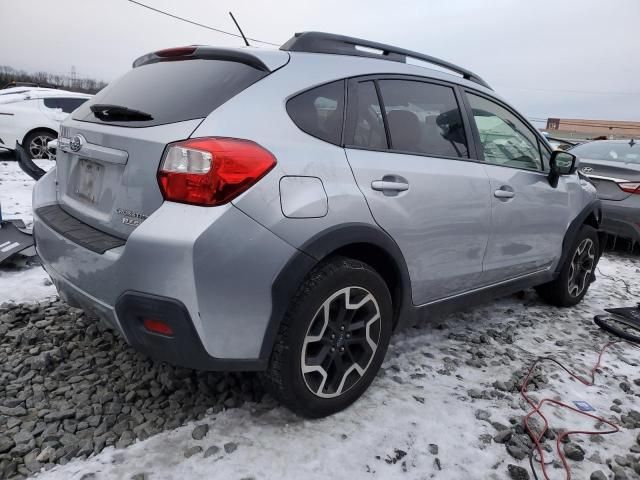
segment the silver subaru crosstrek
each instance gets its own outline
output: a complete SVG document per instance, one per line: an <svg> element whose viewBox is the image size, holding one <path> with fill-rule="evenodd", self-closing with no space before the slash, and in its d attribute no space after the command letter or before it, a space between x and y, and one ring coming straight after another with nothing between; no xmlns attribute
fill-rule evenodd
<svg viewBox="0 0 640 480"><path fill-rule="evenodd" d="M567 152L552 152L544 138L476 74L436 58L383 44L325 33L309 32L297 34L278 50L192 46L153 52L134 61L133 69L81 106L62 125L56 166L37 183L34 193L34 235L42 262L64 300L109 323L135 348L159 360L200 370L260 370L269 391L284 404L305 416L318 417L341 410L358 398L371 383L383 360L392 332L430 315L534 286L546 301L559 306L575 305L586 293L600 254L600 210L594 187L576 173L576 158Z"/></svg>

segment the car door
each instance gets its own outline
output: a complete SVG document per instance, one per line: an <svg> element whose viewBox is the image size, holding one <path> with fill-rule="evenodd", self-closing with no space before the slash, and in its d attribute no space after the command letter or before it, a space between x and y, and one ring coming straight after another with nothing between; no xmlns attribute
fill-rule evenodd
<svg viewBox="0 0 640 480"><path fill-rule="evenodd" d="M569 196L566 181L562 177L555 188L548 181L548 162L550 154L546 147L529 125L506 106L487 96L467 90L466 94L477 144L485 162L484 166L491 183L491 210L492 226L483 266L484 272L483 278L486 284L498 282L548 269L560 255L565 231L569 222Z"/></svg>
<svg viewBox="0 0 640 480"><path fill-rule="evenodd" d="M414 304L422 304L474 288L481 284L482 262L489 236L490 216L489 180L481 164L470 160L467 138L470 132L468 121L460 112L457 90L451 85L414 78L385 77L352 79L349 83L347 127L345 131L346 154L358 185L365 197L375 221L394 238L402 252L408 267Z"/></svg>

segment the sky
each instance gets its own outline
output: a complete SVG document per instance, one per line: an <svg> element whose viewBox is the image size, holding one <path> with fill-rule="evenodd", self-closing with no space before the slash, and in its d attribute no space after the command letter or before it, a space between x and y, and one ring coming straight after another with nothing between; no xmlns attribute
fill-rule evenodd
<svg viewBox="0 0 640 480"><path fill-rule="evenodd" d="M315 0L309 1L273 0L266 2L243 0L139 0L151 6L216 28L236 32L228 12L232 10L247 36L279 44L283 43L297 31L315 30L360 37L423 52L461 65L483 77L495 90L528 117L534 119L557 117L640 121L640 0ZM124 0L0 0L0 64L30 71L45 71L68 74L74 66L78 76L111 81L127 71L136 57L166 47L194 44L241 46L241 40L173 19ZM38 28L33 28L28 19L38 19Z"/></svg>

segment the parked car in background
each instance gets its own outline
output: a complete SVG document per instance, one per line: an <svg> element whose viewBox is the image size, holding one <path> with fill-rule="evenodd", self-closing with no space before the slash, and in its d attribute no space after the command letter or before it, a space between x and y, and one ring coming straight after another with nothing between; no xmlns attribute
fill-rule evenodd
<svg viewBox="0 0 640 480"><path fill-rule="evenodd" d="M16 141L23 146L32 159L55 159L55 151L48 148L48 143L57 138L60 124L72 111L91 98L91 95L55 89L22 87L14 87L0 90L0 148L15 149Z"/></svg>
<svg viewBox="0 0 640 480"><path fill-rule="evenodd" d="M39 87L56 89L59 88L55 85L47 83L26 82L20 81L13 81L6 84L2 87L2 90L10 89L16 87L27 87L34 88Z"/></svg>
<svg viewBox="0 0 640 480"><path fill-rule="evenodd" d="M573 142L566 140L554 137L547 136L546 138L549 143L553 149L567 150L575 146L578 142Z"/></svg>
<svg viewBox="0 0 640 480"><path fill-rule="evenodd" d="M584 143L573 148L569 151L580 158L580 172L589 177L596 187L602 204L603 214L602 229L608 233L628 239L634 242L640 242L640 142L632 140L601 140Z"/></svg>
<svg viewBox="0 0 640 480"><path fill-rule="evenodd" d="M598 229L600 213L595 187L577 176L573 154L552 150L531 124L473 72L430 56L364 40L314 32L298 34L277 50L192 46L153 52L134 61L134 68L74 112L62 125L57 165L36 183L33 200L37 252L63 299L101 318L124 336L131 345L156 359L203 370L261 370L266 387L284 404L305 416L320 417L341 410L356 400L376 377L393 331L431 315L534 286L545 301L560 306L577 305L588 291L600 254ZM450 74L408 63L407 57L449 70Z"/></svg>

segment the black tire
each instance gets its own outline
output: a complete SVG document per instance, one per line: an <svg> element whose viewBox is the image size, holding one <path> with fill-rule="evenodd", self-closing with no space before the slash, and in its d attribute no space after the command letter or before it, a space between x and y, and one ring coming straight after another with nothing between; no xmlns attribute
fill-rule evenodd
<svg viewBox="0 0 640 480"><path fill-rule="evenodd" d="M372 382L385 356L392 330L392 301L386 283L372 267L360 261L342 257L336 257L319 266L308 275L293 299L282 321L270 359L267 371L262 374L264 386L277 400L295 412L305 417L316 418L327 416L344 409L357 400ZM319 372L303 373L302 369L312 348L325 362L320 363L324 376ZM350 374L340 376L340 366L350 364L350 368L343 369ZM359 308L341 308L342 302L352 307L363 301ZM379 321L371 321L375 316L376 307L379 314ZM375 349L371 346L371 341L375 342L377 336L377 345ZM319 315L326 310L328 315Z"/></svg>
<svg viewBox="0 0 640 480"><path fill-rule="evenodd" d="M52 131L44 129L39 129L31 132L25 136L22 145L30 159L46 159L55 160L55 150L50 150L46 147L46 142L57 139L57 134Z"/></svg>
<svg viewBox="0 0 640 480"><path fill-rule="evenodd" d="M594 228L588 225L583 225L579 231L570 249L559 274L556 279L548 283L536 287L537 294L549 304L560 307L569 307L578 304L586 294L594 276L594 272L599 259L599 240L597 232ZM580 259L582 255L578 250L583 247L588 248L594 256L592 260L586 259L583 264ZM586 266L589 262L588 273L581 268L576 268L576 263ZM583 275L584 280L576 280ZM575 273L578 277L572 277ZM574 282L570 283L573 278Z"/></svg>

